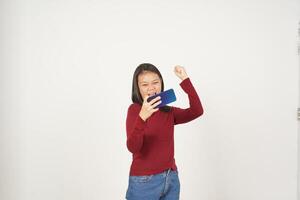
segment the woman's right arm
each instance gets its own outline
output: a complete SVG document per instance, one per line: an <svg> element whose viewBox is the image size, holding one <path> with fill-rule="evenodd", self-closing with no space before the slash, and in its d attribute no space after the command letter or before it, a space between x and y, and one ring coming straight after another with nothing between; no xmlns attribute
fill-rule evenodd
<svg viewBox="0 0 300 200"><path fill-rule="evenodd" d="M134 153L138 152L142 148L144 135L144 130L146 122L146 121L153 113L158 111L159 109L155 107L161 103L160 98L159 96L149 101L151 102L147 102L147 98L145 98L142 106L141 107L137 104L132 104L128 109L126 122L127 140L127 147L130 152Z"/></svg>
<svg viewBox="0 0 300 200"><path fill-rule="evenodd" d="M128 109L126 122L127 142L127 147L130 152L134 153L138 152L142 148L144 135L144 130L146 122L140 117L139 113L140 111L137 105L132 104Z"/></svg>

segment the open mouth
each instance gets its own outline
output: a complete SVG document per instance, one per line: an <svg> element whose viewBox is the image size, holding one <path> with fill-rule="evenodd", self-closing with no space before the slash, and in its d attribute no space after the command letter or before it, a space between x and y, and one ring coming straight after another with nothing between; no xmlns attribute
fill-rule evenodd
<svg viewBox="0 0 300 200"><path fill-rule="evenodd" d="M156 92L154 93L150 93L147 95L152 96L158 93L156 93Z"/></svg>

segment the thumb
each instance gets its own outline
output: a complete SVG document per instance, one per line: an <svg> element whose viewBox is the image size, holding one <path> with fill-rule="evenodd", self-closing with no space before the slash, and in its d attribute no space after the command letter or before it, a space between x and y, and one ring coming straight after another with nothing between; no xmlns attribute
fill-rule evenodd
<svg viewBox="0 0 300 200"><path fill-rule="evenodd" d="M151 96L148 94L147 93L145 97L144 95L144 100L143 98L144 102L147 102L147 99Z"/></svg>

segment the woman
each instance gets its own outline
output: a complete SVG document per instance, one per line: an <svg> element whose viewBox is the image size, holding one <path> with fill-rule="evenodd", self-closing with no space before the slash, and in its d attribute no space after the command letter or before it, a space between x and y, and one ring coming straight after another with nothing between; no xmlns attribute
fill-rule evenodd
<svg viewBox="0 0 300 200"><path fill-rule="evenodd" d="M160 72L155 66L149 63L143 63L137 67L133 75L132 90L132 98L133 104L129 105L126 122L127 142L127 148L133 154L133 158L129 175L129 183L126 195L126 199L131 200L179 200L180 185L177 168L175 163L174 154L174 125L188 122L202 115L203 109L199 98L184 68L180 66L175 66L174 71L177 76L181 79L180 85L184 91L188 95L190 107L186 109L175 107L166 106L159 108L154 108L161 103L159 96L147 103L148 97L160 92L164 91L164 83Z"/></svg>

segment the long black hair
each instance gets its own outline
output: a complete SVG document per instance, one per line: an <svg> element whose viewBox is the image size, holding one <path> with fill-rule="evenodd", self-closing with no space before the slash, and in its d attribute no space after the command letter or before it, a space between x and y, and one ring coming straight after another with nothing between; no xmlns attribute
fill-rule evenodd
<svg viewBox="0 0 300 200"><path fill-rule="evenodd" d="M133 75L132 88L132 101L133 103L137 103L141 105L143 104L143 99L140 93L138 83L138 76L145 71L152 72L158 75L161 81L161 92L164 91L164 84L162 76L160 72L153 64L147 63L141 63L136 69ZM164 106L159 109L164 112L169 112L171 109L171 107L169 106Z"/></svg>

